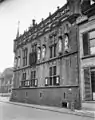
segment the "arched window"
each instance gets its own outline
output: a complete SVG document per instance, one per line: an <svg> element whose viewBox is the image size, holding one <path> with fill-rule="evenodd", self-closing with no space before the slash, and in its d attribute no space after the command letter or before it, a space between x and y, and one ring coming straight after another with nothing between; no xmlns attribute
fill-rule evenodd
<svg viewBox="0 0 95 120"><path fill-rule="evenodd" d="M46 50L46 46L44 44L42 47L42 58L45 58Z"/></svg>

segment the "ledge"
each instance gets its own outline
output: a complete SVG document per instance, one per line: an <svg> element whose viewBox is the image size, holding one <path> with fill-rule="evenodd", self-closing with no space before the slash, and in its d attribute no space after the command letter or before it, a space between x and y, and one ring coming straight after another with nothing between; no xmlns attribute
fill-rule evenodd
<svg viewBox="0 0 95 120"><path fill-rule="evenodd" d="M30 65L20 68L14 70L14 72L19 71L23 69L34 67L38 65L44 64L55 60L58 59L62 59L60 58L66 57L70 55L75 54L78 52L76 51L74 52L72 52L67 54L56 56L58 57L51 58L48 60L47 60L40 62L36 63L36 65L34 66L30 66Z"/></svg>
<svg viewBox="0 0 95 120"><path fill-rule="evenodd" d="M84 59L91 58L95 57L95 54L91 55L84 56L80 59Z"/></svg>
<svg viewBox="0 0 95 120"><path fill-rule="evenodd" d="M65 85L63 86L49 86L37 87L29 87L17 88L13 88L13 90L17 90L30 89L47 89L50 88L48 89L52 88L50 89L59 88L67 88L76 87L80 87L77 85Z"/></svg>

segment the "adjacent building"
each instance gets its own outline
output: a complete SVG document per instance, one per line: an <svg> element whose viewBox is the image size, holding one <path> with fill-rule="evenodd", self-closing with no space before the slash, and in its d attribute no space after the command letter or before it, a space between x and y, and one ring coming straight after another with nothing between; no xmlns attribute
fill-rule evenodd
<svg viewBox="0 0 95 120"><path fill-rule="evenodd" d="M79 44L80 44L79 49L80 53L79 51L80 61L80 82L81 92L80 90L81 94L82 102L93 101L91 102L95 101L95 2L93 1L87 0L89 1L84 1L85 7L82 12L82 14L77 20L77 21L79 28Z"/></svg>

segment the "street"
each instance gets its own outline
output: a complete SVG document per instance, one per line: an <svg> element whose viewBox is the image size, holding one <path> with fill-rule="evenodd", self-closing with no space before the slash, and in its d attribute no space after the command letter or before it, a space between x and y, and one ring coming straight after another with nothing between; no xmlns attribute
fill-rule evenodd
<svg viewBox="0 0 95 120"><path fill-rule="evenodd" d="M94 120L94 118L79 116L71 114L60 113L51 111L43 110L38 109L29 107L21 106L8 103L0 101L0 120Z"/></svg>

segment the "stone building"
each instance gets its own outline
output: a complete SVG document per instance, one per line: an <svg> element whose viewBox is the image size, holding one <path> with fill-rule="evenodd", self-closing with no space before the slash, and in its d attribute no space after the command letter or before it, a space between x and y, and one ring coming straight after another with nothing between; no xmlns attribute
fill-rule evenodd
<svg viewBox="0 0 95 120"><path fill-rule="evenodd" d="M85 7L81 6L83 7L82 11L82 15L77 19L77 23L79 27L79 49L80 53L79 51L80 61L80 77L81 97L82 103L85 103L89 101L90 101L92 104L94 100L95 102L95 1L87 0L89 1L85 1L84 0L83 5L85 5Z"/></svg>
<svg viewBox="0 0 95 120"><path fill-rule="evenodd" d="M35 104L49 105L62 107L71 108L73 103L74 107L77 109L81 108L80 107L80 92L79 71L79 63L78 42L78 26L76 23L76 19L80 16L81 12L80 6L81 2L80 0L67 0L67 3L61 8L58 7L56 11L52 14L48 14L50 15L44 20L42 18L42 21L38 24L37 25L34 19L33 22L33 26L28 28L30 29L29 30L24 32L24 34L17 37L14 41L15 66L14 73L14 88L12 93L11 100L14 101L25 102Z"/></svg>

